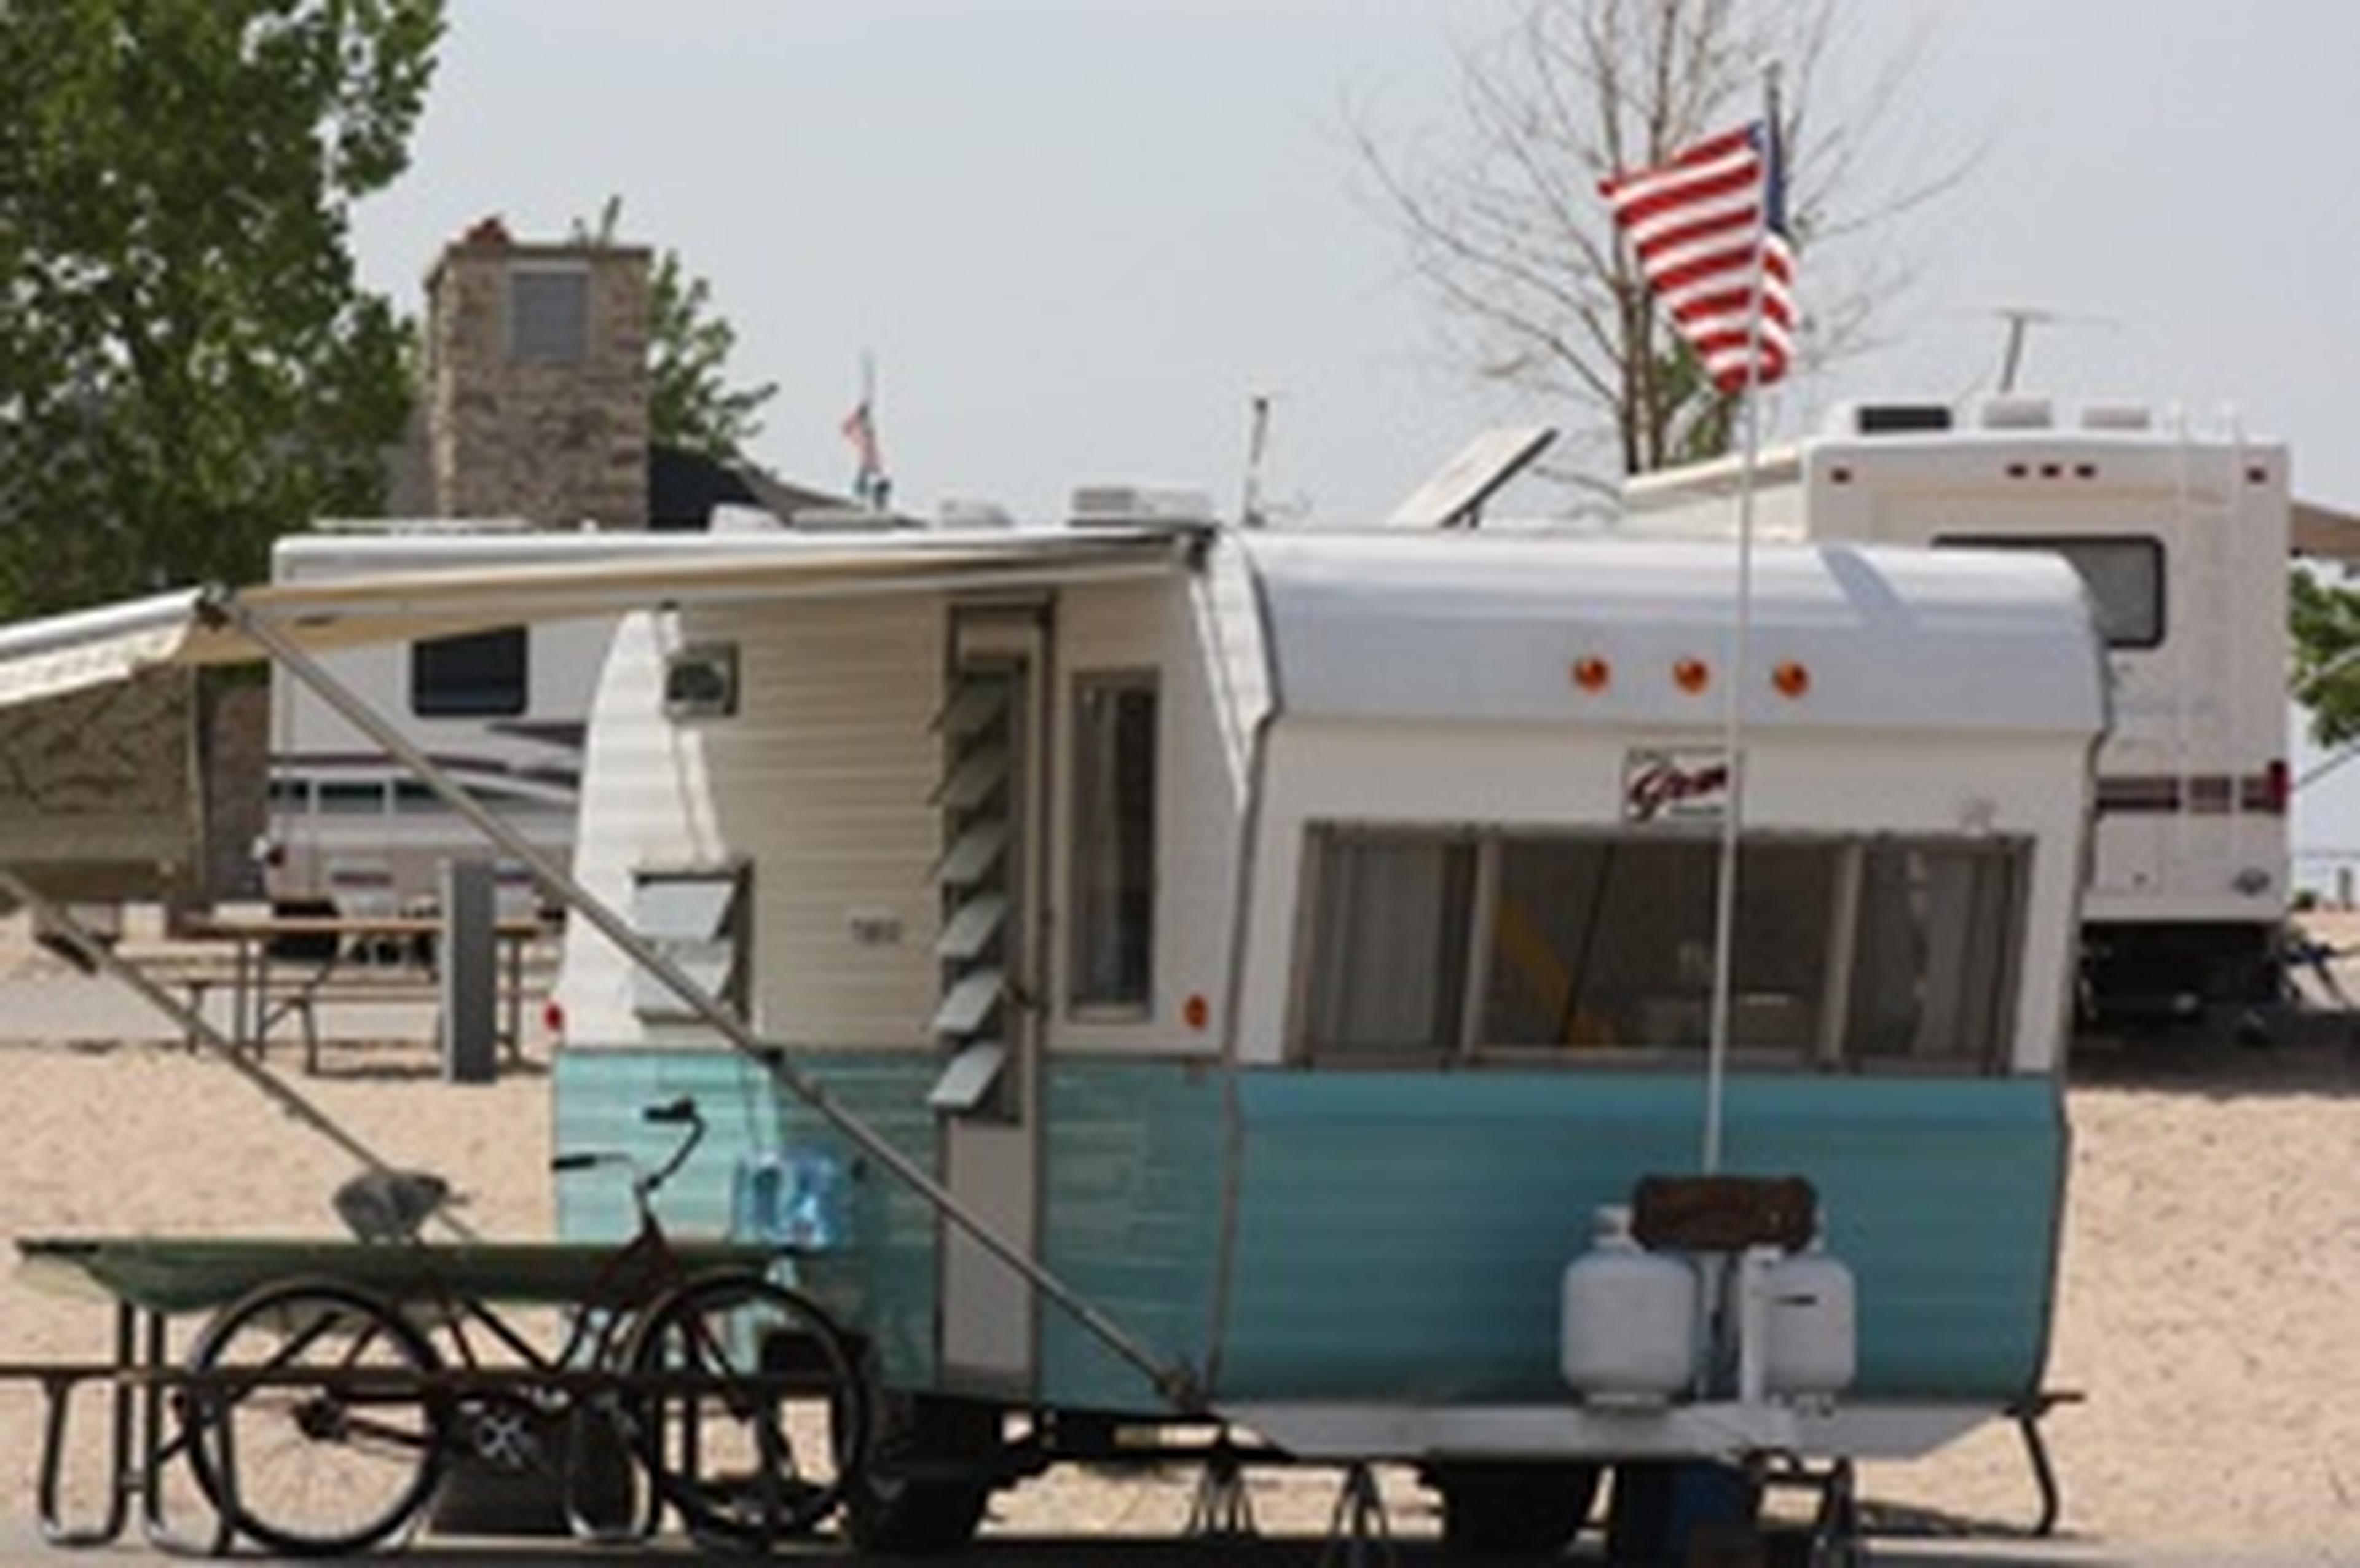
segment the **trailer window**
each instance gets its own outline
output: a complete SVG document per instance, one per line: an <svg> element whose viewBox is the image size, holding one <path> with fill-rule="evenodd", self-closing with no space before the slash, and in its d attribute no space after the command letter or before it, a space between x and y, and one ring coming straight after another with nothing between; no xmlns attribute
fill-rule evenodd
<svg viewBox="0 0 2360 1568"><path fill-rule="evenodd" d="M1307 839L1296 1039L1314 1060L1420 1056L1604 1063L1643 1057L1691 1057L1710 1041L1719 844L1709 833L1632 835L1402 832L1324 825ZM2021 839L1827 836L1753 837L1742 847L1732 970L1730 1049L1741 1062L1870 1071L1989 1071L2005 1062L2017 982L2014 960L2030 849Z"/></svg>
<svg viewBox="0 0 2360 1568"><path fill-rule="evenodd" d="M633 924L638 932L678 966L707 995L741 1018L746 1015L747 866L732 866L687 869L644 869L634 872ZM692 1020L696 1016L688 1004L650 971L633 965L634 1011L646 1020Z"/></svg>
<svg viewBox="0 0 2360 1568"><path fill-rule="evenodd" d="M528 633L526 627L515 626L481 633L423 640L411 645L411 709L421 717L511 716L525 713L529 704Z"/></svg>
<svg viewBox="0 0 2360 1568"><path fill-rule="evenodd" d="M2100 631L2110 649L2145 649L2158 647L2165 637L2165 556L2161 541L2151 537L1989 535L1943 535L1934 540L1937 546L1997 550L2042 550L2060 554L2081 577L2092 599Z"/></svg>
<svg viewBox="0 0 2360 1568"><path fill-rule="evenodd" d="M2010 953L2023 862L2021 849L2005 844L1872 844L1863 855L1848 1033L1849 1051L1859 1060L1889 1063L1994 1062L2001 1057L2014 986Z"/></svg>
<svg viewBox="0 0 2360 1568"><path fill-rule="evenodd" d="M1486 1047L1631 1047L1701 1049L1709 1039L1719 845L1710 839L1506 838L1495 840L1483 1011L1474 1040ZM1741 860L1731 1028L1733 1050L1808 1056L1818 1036L1840 847L1832 843L1746 844Z"/></svg>
<svg viewBox="0 0 2360 1568"><path fill-rule="evenodd" d="M1154 887L1158 699L1153 675L1141 673L1078 678L1074 710L1074 791L1072 875L1073 937L1068 999L1076 1010L1143 1011L1151 1003Z"/></svg>
<svg viewBox="0 0 2360 1568"><path fill-rule="evenodd" d="M1305 1034L1314 1055L1423 1053L1452 1050L1460 1035L1476 856L1472 842L1338 829L1323 832L1314 840L1312 955L1306 980Z"/></svg>

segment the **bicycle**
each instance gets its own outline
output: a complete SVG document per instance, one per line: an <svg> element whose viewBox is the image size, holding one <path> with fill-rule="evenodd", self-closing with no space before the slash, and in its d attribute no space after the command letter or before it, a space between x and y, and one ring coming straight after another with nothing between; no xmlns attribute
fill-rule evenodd
<svg viewBox="0 0 2360 1568"><path fill-rule="evenodd" d="M557 1479L574 1531L604 1539L640 1539L657 1530L667 1505L700 1540L754 1549L816 1529L837 1507L865 1449L869 1412L854 1348L820 1306L767 1276L777 1250L738 1244L676 1243L664 1231L652 1200L700 1144L706 1127L693 1098L648 1107L646 1121L685 1129L670 1156L650 1171L623 1153L563 1153L552 1161L560 1175L618 1164L630 1169L637 1232L617 1248L556 1243L322 1248L351 1272L265 1282L220 1312L195 1343L181 1402L184 1453L207 1501L235 1531L276 1552L340 1555L374 1547L418 1520L456 1455ZM648 1479L648 1495L612 1513L584 1506L582 1485L620 1453ZM547 1352L494 1303L567 1308L562 1344ZM562 1434L563 1454L549 1454L551 1432ZM388 1269L388 1253L413 1266Z"/></svg>

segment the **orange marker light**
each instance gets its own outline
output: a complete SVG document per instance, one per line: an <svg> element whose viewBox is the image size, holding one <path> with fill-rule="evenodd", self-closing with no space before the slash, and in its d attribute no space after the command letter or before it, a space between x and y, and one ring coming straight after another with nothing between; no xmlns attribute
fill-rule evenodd
<svg viewBox="0 0 2360 1568"><path fill-rule="evenodd" d="M1610 684L1612 672L1610 664L1603 659L1594 656L1586 656L1576 660L1571 667L1571 678L1575 685L1584 691L1594 692L1601 691Z"/></svg>
<svg viewBox="0 0 2360 1568"><path fill-rule="evenodd" d="M1775 666L1772 678L1774 686L1781 694L1791 699L1802 697L1809 689L1810 678L1808 669L1798 661L1786 660Z"/></svg>
<svg viewBox="0 0 2360 1568"><path fill-rule="evenodd" d="M1192 1030L1202 1031L1208 1026L1210 1014L1209 1005L1202 994L1191 994L1184 1002L1182 1011L1184 1023Z"/></svg>
<svg viewBox="0 0 2360 1568"><path fill-rule="evenodd" d="M1701 659L1687 656L1675 662L1672 672L1675 682L1682 691L1692 694L1703 691L1709 686L1710 678L1709 666Z"/></svg>

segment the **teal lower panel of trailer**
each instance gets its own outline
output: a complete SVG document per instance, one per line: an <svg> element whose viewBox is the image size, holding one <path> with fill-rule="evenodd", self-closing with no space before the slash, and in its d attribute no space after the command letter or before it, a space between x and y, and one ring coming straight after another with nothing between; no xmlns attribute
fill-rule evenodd
<svg viewBox="0 0 2360 1568"><path fill-rule="evenodd" d="M1586 1245L1594 1207L1625 1201L1638 1175L1694 1169L1702 1100L1696 1080L1669 1074L1481 1070L1438 1073L1263 1070L1237 1081L1235 1244L1218 1370L1222 1399L1547 1401L1564 1397L1557 1371L1558 1279ZM2002 1401L2037 1384L2046 1345L2066 1138L2056 1086L2047 1079L1936 1080L1750 1075L1731 1080L1725 1166L1734 1172L1808 1175L1820 1192L1830 1248L1858 1277L1860 1394L1872 1398ZM1067 1057L1052 1062L1044 1086L1041 1249L1047 1267L1154 1354L1204 1371L1213 1351L1228 1144L1222 1074L1203 1063ZM561 1056L557 1077L558 1148L661 1150L665 1140L639 1119L645 1104L697 1094L716 1135L666 1202L667 1216L694 1230L722 1228L736 1161L781 1140L836 1148L856 1173L847 1250L805 1266L812 1285L877 1341L894 1383L923 1388L934 1375L936 1225L925 1203L853 1154L804 1107L774 1105L765 1076L721 1052L578 1051ZM924 1169L935 1169L935 1127L923 1100L940 1062L925 1053L837 1051L798 1056L799 1064ZM1145 1412L1160 1407L1146 1380L1053 1302L1041 1307L1038 1397L1046 1405ZM560 1225L566 1236L617 1236L628 1228L628 1191L617 1175L561 1178Z"/></svg>

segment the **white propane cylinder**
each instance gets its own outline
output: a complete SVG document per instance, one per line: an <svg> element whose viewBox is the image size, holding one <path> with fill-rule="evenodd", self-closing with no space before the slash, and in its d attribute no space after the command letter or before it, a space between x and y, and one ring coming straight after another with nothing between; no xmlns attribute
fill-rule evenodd
<svg viewBox="0 0 2360 1568"><path fill-rule="evenodd" d="M1761 1285L1766 1298L1765 1382L1770 1393L1787 1396L1828 1396L1849 1388L1855 1374L1856 1302L1854 1279L1849 1268L1825 1252L1816 1238L1807 1250L1780 1258L1767 1267Z"/></svg>
<svg viewBox="0 0 2360 1568"><path fill-rule="evenodd" d="M1692 1267L1684 1259L1649 1253L1631 1236L1629 1209L1610 1206L1598 1209L1591 1248L1564 1270L1561 1303L1561 1368L1568 1384L1587 1399L1612 1401L1660 1401L1684 1391L1692 1381L1698 1284Z"/></svg>

